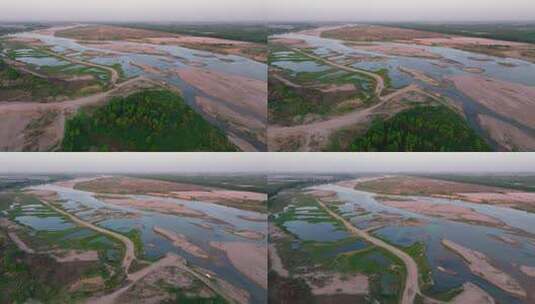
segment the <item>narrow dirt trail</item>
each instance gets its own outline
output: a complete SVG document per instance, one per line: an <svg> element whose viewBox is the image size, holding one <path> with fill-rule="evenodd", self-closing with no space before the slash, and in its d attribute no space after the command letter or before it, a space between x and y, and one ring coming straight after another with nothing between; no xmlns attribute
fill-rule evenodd
<svg viewBox="0 0 535 304"><path fill-rule="evenodd" d="M364 239L378 247L380 247L387 250L402 260L405 265L407 272L406 280L401 302L403 304L412 304L417 294L421 294L418 279L418 268L416 263L408 254L397 248L379 239L374 237L366 232L357 228L341 216L328 208L324 203L317 199L318 204L329 214L336 219L342 222L348 231L355 235Z"/></svg>
<svg viewBox="0 0 535 304"><path fill-rule="evenodd" d="M380 102L371 107L361 110L354 111L347 114L338 116L322 121L315 122L307 124L286 127L278 126L270 126L268 129L268 134L269 142L275 142L277 139L295 136L306 137L308 142L313 137L327 139L331 133L342 128L351 126L362 121L372 115L375 111L393 98L411 91L422 91L414 84L382 97Z"/></svg>
<svg viewBox="0 0 535 304"><path fill-rule="evenodd" d="M63 55L49 51L43 50L43 52L55 57L68 61L72 63L83 65L91 67L94 67L106 70L110 73L111 77L110 78L110 85L112 88L116 86L117 82L119 79L119 73L115 69L108 66L97 64L90 62L80 60Z"/></svg>
<svg viewBox="0 0 535 304"><path fill-rule="evenodd" d="M57 212L67 217L74 222L82 226L103 234L107 235L122 242L125 246L125 254L122 263L122 267L127 274L131 264L135 258L135 247L133 242L127 237L118 233L102 228L91 223L83 220L74 215L67 212L54 206L50 203L46 201L41 199L40 201L45 205Z"/></svg>
<svg viewBox="0 0 535 304"><path fill-rule="evenodd" d="M336 63L315 55L313 55L296 48L292 48L292 50L310 58L317 60L326 64L346 71L358 73L371 77L376 81L376 85L375 92L376 96L381 100L381 96L383 91L385 87L384 80L380 75L364 70L356 68L350 67Z"/></svg>

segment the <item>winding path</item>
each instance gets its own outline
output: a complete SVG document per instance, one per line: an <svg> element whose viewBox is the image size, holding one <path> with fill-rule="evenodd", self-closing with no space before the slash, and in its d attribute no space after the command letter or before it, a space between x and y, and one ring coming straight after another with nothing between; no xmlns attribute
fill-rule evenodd
<svg viewBox="0 0 535 304"><path fill-rule="evenodd" d="M328 208L324 203L317 199L318 204L328 213L333 217L342 222L348 231L355 235L364 239L378 247L385 249L392 253L401 259L405 265L407 272L406 281L404 285L404 289L401 302L403 304L412 304L414 301L417 294L421 294L418 279L418 269L417 265L412 258L407 253L379 239L374 237L366 232L357 228L341 216Z"/></svg>
<svg viewBox="0 0 535 304"><path fill-rule="evenodd" d="M103 234L107 235L122 242L125 246L125 254L123 258L122 266L126 274L128 272L129 268L135 257L134 243L127 237L118 233L102 228L91 223L83 220L74 215L54 206L50 203L44 200L40 199L42 203L55 211L67 217L74 222L82 226Z"/></svg>

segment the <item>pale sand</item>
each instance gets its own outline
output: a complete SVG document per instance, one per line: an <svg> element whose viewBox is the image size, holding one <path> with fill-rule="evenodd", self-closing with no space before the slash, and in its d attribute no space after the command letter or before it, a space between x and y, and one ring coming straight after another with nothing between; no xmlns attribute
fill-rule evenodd
<svg viewBox="0 0 535 304"><path fill-rule="evenodd" d="M99 176L97 177L81 178L77 178L63 181L55 182L54 185L62 187L67 188L73 189L77 183L86 182L94 180L101 178L103 178L103 176Z"/></svg>
<svg viewBox="0 0 535 304"><path fill-rule="evenodd" d="M274 244L270 244L268 248L268 252L270 260L270 269L274 271L279 275L283 277L288 277L289 273L287 269L285 269L281 258L278 254L277 250Z"/></svg>
<svg viewBox="0 0 535 304"><path fill-rule="evenodd" d="M244 220L254 222L267 222L267 215L263 214L259 214L255 215L238 215L237 217Z"/></svg>
<svg viewBox="0 0 535 304"><path fill-rule="evenodd" d="M482 114L479 114L477 118L481 127L489 133L490 138L494 140L504 151L535 151L535 137L533 137L516 127L508 123L490 116Z"/></svg>
<svg viewBox="0 0 535 304"><path fill-rule="evenodd" d="M367 276L360 274L347 275L336 273L321 273L313 273L306 276L306 280L311 289L312 294L317 296L324 295L340 295L344 294L349 295L357 295L361 294L364 295L369 293L369 282Z"/></svg>
<svg viewBox="0 0 535 304"><path fill-rule="evenodd" d="M266 245L261 245L253 243L243 242L210 242L210 245L225 252L233 265L235 267L247 277L265 289L267 289L268 282L267 281L267 249Z"/></svg>
<svg viewBox="0 0 535 304"><path fill-rule="evenodd" d="M476 275L486 280L501 289L515 296L523 298L527 296L526 292L516 280L506 273L500 270L491 264L487 256L482 253L462 246L452 241L444 239L442 243L445 247L460 255L465 261L472 272Z"/></svg>
<svg viewBox="0 0 535 304"><path fill-rule="evenodd" d="M197 257L207 259L209 256L203 249L196 245L190 242L187 237L182 234L171 231L155 226L154 225L153 231L161 235L167 239L173 242L176 247L180 248L188 253Z"/></svg>
<svg viewBox="0 0 535 304"><path fill-rule="evenodd" d="M301 39L280 38L279 38L275 38L273 39L269 39L269 43L272 44L278 44L276 43L282 44L293 47L301 48L305 48L310 47L306 41Z"/></svg>
<svg viewBox="0 0 535 304"><path fill-rule="evenodd" d="M432 78L421 71L414 69L407 68L403 67L399 67L398 69L403 72L408 74L414 78L434 86L439 86L440 82Z"/></svg>
<svg viewBox="0 0 535 304"><path fill-rule="evenodd" d="M153 211L165 214L170 213L183 216L196 217L203 217L207 216L203 212L192 209L180 204L173 202L163 200L145 199L146 200L141 199L123 198L125 199L117 198L108 198L100 197L100 199L109 204L118 206L135 208L145 210Z"/></svg>
<svg viewBox="0 0 535 304"><path fill-rule="evenodd" d="M447 78L453 81L456 87L462 92L482 105L497 113L515 120L520 123L532 128L535 128L535 99L535 87L493 79L476 76L455 76Z"/></svg>
<svg viewBox="0 0 535 304"><path fill-rule="evenodd" d="M439 54L433 53L421 47L414 46L408 45L359 45L351 44L350 47L360 50L383 53L389 55L407 57L416 57L430 59L439 59L444 58Z"/></svg>
<svg viewBox="0 0 535 304"><path fill-rule="evenodd" d="M94 292L102 290L105 286L105 283L101 276L95 276L97 277L83 278L77 281L68 287L69 292L83 291L86 292Z"/></svg>
<svg viewBox="0 0 535 304"><path fill-rule="evenodd" d="M243 191L221 190L214 190L210 191L189 191L171 192L172 195L178 198L186 200L216 201L223 200L233 200L258 201L262 202L267 200L267 194L263 193Z"/></svg>
<svg viewBox="0 0 535 304"><path fill-rule="evenodd" d="M469 37L453 36L438 38L418 38L414 39L415 42L424 45L442 44L443 45L470 45L493 46L499 45L502 46L522 46L526 44L524 43L514 42L498 40L489 39L485 38Z"/></svg>
<svg viewBox="0 0 535 304"><path fill-rule="evenodd" d="M483 203L498 204L508 206L522 205L535 206L535 192L513 192L506 191L502 192L481 192L461 193L463 192L455 193L463 200L475 203Z"/></svg>
<svg viewBox="0 0 535 304"><path fill-rule="evenodd" d="M229 228L228 232L234 235L244 238L252 240L262 240L265 238L265 234L264 234L260 232L249 230L230 230Z"/></svg>
<svg viewBox="0 0 535 304"><path fill-rule="evenodd" d="M473 283L468 282L463 284L463 291L449 302L447 303L456 304L495 304L494 299L482 289Z"/></svg>
<svg viewBox="0 0 535 304"><path fill-rule="evenodd" d="M520 268L521 272L522 272L526 275L531 277L535 277L535 267L522 265Z"/></svg>
<svg viewBox="0 0 535 304"><path fill-rule="evenodd" d="M62 263L73 262L79 262L98 261L99 257L98 252L93 250L85 251L69 250L69 251L58 254L57 253L52 255L54 259L58 262Z"/></svg>
<svg viewBox="0 0 535 304"><path fill-rule="evenodd" d="M429 202L408 200L399 201L393 200L382 200L382 203L388 206L401 209L420 214L445 218L453 221L472 222L494 226L502 226L505 224L497 219L477 212L472 209L460 206L440 204L433 204Z"/></svg>
<svg viewBox="0 0 535 304"><path fill-rule="evenodd" d="M196 87L200 90L209 95L217 97L235 105L237 107L242 108L243 112L248 112L252 115L264 121L267 119L267 82L245 77L232 75L205 69L197 68L186 68L184 69L178 69L176 72L181 79Z"/></svg>

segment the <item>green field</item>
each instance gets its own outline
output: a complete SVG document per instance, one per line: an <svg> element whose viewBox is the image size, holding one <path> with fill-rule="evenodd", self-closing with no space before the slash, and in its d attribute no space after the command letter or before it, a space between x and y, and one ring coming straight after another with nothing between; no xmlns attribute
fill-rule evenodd
<svg viewBox="0 0 535 304"><path fill-rule="evenodd" d="M468 151L490 151L491 149L469 126L461 116L452 110L444 106L420 106L400 112L388 120L377 119L373 122L366 134L353 140L350 147L350 151L365 151L369 152L384 151L425 152Z"/></svg>
<svg viewBox="0 0 535 304"><path fill-rule="evenodd" d="M91 110L83 110L66 122L65 135L62 146L64 151L222 151L236 151L236 147L230 143L222 131L211 125L185 103L181 97L169 91L161 90L147 90L124 97L116 97L103 107Z"/></svg>

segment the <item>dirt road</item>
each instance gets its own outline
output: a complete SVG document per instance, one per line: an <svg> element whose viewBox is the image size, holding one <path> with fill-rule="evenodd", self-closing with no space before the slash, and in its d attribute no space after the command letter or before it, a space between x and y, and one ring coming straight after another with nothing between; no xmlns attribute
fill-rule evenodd
<svg viewBox="0 0 535 304"><path fill-rule="evenodd" d="M383 78L379 75L372 72L343 65L336 63L315 55L313 55L296 48L293 48L292 50L301 54L308 57L324 63L331 66L347 71L352 72L363 74L370 77L374 78L376 82L375 94L381 101L381 95L385 87Z"/></svg>
<svg viewBox="0 0 535 304"><path fill-rule="evenodd" d="M328 213L333 217L342 222L348 231L355 235L364 239L378 247L380 247L387 250L401 259L405 265L406 270L407 272L406 281L404 285L404 289L401 302L403 304L412 304L417 294L421 294L419 287L418 276L418 269L417 265L409 255L401 250L385 242L372 236L364 231L357 228L338 214L331 210L321 201L317 200L318 204Z"/></svg>
<svg viewBox="0 0 535 304"><path fill-rule="evenodd" d="M388 95L381 97L381 101L373 106L363 110L358 110L344 115L336 116L330 119L313 123L293 126L288 127L274 126L268 128L268 142L273 143L282 138L297 137L297 136L305 138L306 143L302 146L306 149L310 149L310 143L313 139L326 141L331 133L342 128L351 126L364 120L373 114L375 110L379 108L393 98L411 91L421 91L417 86L413 84Z"/></svg>
<svg viewBox="0 0 535 304"><path fill-rule="evenodd" d="M135 257L134 243L127 237L118 233L99 227L89 222L84 221L76 216L56 207L50 203L46 201L41 199L40 201L45 205L49 207L55 211L67 217L74 222L79 225L109 236L122 242L125 246L125 254L123 258L122 266L126 274L128 270Z"/></svg>

